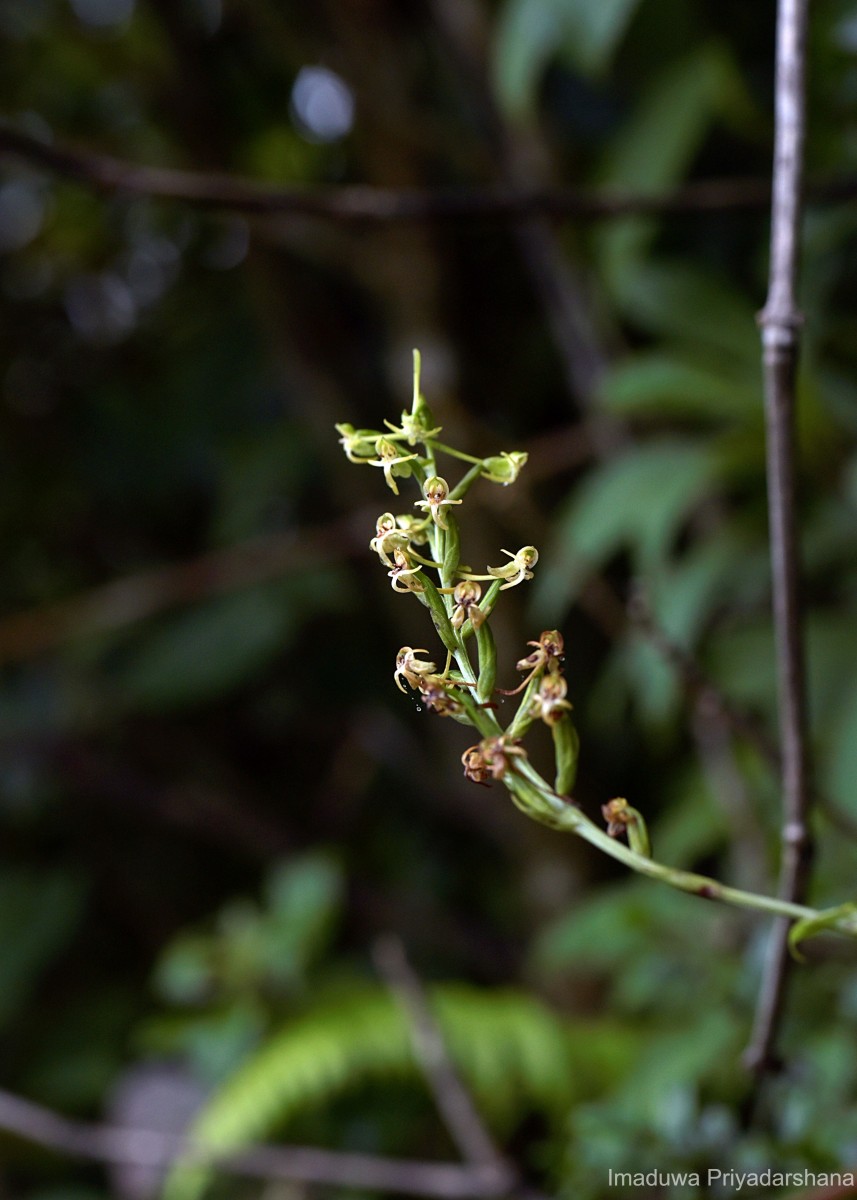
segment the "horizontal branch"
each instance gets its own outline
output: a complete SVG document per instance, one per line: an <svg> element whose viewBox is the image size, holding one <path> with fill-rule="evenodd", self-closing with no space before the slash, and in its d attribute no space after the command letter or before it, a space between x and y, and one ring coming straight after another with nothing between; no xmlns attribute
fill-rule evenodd
<svg viewBox="0 0 857 1200"><path fill-rule="evenodd" d="M284 1179L298 1182L391 1192L449 1200L476 1200L502 1196L508 1189L508 1179L490 1167L408 1160L300 1146L255 1146L215 1161L216 1168L224 1173L262 1179ZM178 1159L212 1163L212 1154L183 1137L168 1133L75 1121L0 1089L0 1130L62 1154L92 1161L167 1169Z"/></svg>
<svg viewBox="0 0 857 1200"><path fill-rule="evenodd" d="M385 223L401 221L457 219L523 219L536 215L583 219L614 218L629 215L699 213L732 210L764 211L770 205L770 181L762 178L731 178L692 182L665 194L646 194L565 187L535 190L508 186L392 189L361 185L279 187L231 175L139 165L110 156L47 141L0 122L0 158L17 158L101 192L133 194L180 201L199 207L253 215L293 215L343 223ZM857 194L857 178L820 181L808 189L809 198L824 201L845 200Z"/></svg>

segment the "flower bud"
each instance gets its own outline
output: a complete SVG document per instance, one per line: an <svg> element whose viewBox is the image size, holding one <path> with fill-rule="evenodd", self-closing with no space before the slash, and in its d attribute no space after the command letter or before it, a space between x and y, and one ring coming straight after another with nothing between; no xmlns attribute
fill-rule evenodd
<svg viewBox="0 0 857 1200"><path fill-rule="evenodd" d="M521 470L529 458L527 452L515 452L502 452L498 455L490 457L484 460L481 477L493 482L507 486L516 481Z"/></svg>

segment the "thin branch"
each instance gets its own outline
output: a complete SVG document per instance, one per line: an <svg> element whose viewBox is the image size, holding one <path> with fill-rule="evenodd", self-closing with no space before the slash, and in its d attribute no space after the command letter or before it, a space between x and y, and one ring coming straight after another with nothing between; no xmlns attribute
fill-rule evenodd
<svg viewBox="0 0 857 1200"><path fill-rule="evenodd" d="M764 179L745 177L697 181L660 195L564 187L536 189L512 186L391 189L360 185L328 187L278 187L226 174L139 165L115 157L44 140L8 124L0 123L0 158L21 160L100 192L130 194L184 202L198 207L250 215L289 215L347 224L456 219L524 219L538 216L587 220L649 214L673 215L728 211L764 211L771 202L770 184ZM835 202L850 199L857 195L857 179L844 178L816 182L809 192L814 200Z"/></svg>
<svg viewBox="0 0 857 1200"><path fill-rule="evenodd" d="M0 1089L0 1129L59 1154L105 1163L167 1168L178 1159L209 1163L221 1172L260 1179L279 1179L372 1191L376 1190L448 1200L474 1200L502 1196L507 1188L493 1170L479 1166L397 1159L300 1146L255 1146L213 1161L211 1152L176 1134L75 1121Z"/></svg>
<svg viewBox="0 0 857 1200"><path fill-rule="evenodd" d="M406 1015L414 1051L439 1112L449 1133L466 1162L472 1166L494 1173L500 1190L511 1190L516 1181L515 1173L492 1139L469 1093L461 1081L449 1055L444 1039L431 1010L420 980L409 964L402 944L397 938L389 936L378 941L373 951L377 968Z"/></svg>
<svg viewBox="0 0 857 1200"><path fill-rule="evenodd" d="M801 318L796 299L801 213L801 189L805 127L805 59L808 0L780 0L778 7L775 140L769 294L760 316L764 368L769 512L774 620L777 650L779 719L783 805L781 867L778 893L782 899L799 904L806 895L811 848L808 820L810 794L806 723L806 687L799 587L799 556L797 540L794 418L796 369ZM779 920L772 929L750 1044L744 1058L754 1075L756 1093L763 1076L776 1066L775 1043L782 1014L789 963L787 944L789 921Z"/></svg>

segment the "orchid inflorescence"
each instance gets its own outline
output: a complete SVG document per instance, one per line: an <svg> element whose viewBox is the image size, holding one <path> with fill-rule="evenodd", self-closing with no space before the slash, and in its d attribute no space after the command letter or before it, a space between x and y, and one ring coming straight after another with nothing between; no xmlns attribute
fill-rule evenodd
<svg viewBox="0 0 857 1200"><path fill-rule="evenodd" d="M420 390L420 354L415 350L412 409L403 411L398 425L385 421L385 430L357 429L345 423L335 426L349 461L381 468L390 491L399 498L399 482L411 480L420 488L421 497L402 513L383 512L369 546L378 556L396 592L413 594L428 611L446 655L404 645L396 656L394 679L400 690L419 692L424 709L475 728L480 738L461 755L465 778L482 785L502 782L521 811L556 829L574 833L634 870L692 894L792 919L791 945L824 928L857 937L857 905L849 904L820 912L785 900L737 889L698 874L666 866L652 858L645 821L641 813L620 796L600 807L606 828L589 818L571 798L577 770L579 744L563 669L565 640L557 630L545 630L515 666L524 678L512 688L496 687L497 658L490 620L501 593L531 580L540 555L533 545L502 551L508 560L479 572L462 563L457 514L471 488L481 479L504 486L515 483L528 458L526 452L502 452L480 459L436 440L443 429L437 425ZM556 775L551 786L532 765L522 740L536 721L548 727L553 741ZM466 464L464 475L453 485L438 470L439 455ZM516 712L505 726L500 723L495 695L520 697ZM471 658L471 638L476 645L476 666Z"/></svg>
<svg viewBox="0 0 857 1200"><path fill-rule="evenodd" d="M446 656L408 645L399 649L393 677L401 691L418 691L425 709L475 727L481 739L462 755L465 777L481 784L503 781L522 803L534 786L550 796L551 803L568 804L576 770L578 742L562 670L563 638L557 630L546 631L529 645L534 649L516 664L525 677L515 688L496 688L496 653L490 620L500 593L531 580L540 555L533 545L502 551L507 560L478 571L462 563L457 515L470 488L481 479L504 487L514 483L527 460L527 453L502 451L481 460L437 441L441 432L420 390L420 355L415 351L412 409L403 412L398 425L385 421L383 430L357 429L346 423L337 426L343 448L351 463L380 467L392 492L398 497L400 484L412 479L422 492L409 511L399 514L388 511L380 515L369 547L377 554L396 592L413 594L429 611ZM552 731L558 766L554 787L549 787L531 768L522 739L530 725L540 720ZM517 711L505 729L498 721L494 692L521 697ZM452 485L437 467L440 456L466 465L462 478ZM476 642L475 666L471 658L470 639Z"/></svg>

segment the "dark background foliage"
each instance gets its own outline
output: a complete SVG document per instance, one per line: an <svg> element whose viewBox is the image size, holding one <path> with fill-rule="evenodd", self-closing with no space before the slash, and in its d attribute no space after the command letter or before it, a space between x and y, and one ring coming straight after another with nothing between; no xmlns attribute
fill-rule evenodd
<svg viewBox="0 0 857 1200"><path fill-rule="evenodd" d="M527 448L531 461L516 488L478 488L464 515L466 556L496 562L497 546L538 545L538 577L497 611L502 683L511 687L526 640L555 625L567 636L570 692L584 743L577 797L589 813L620 793L649 816L658 857L767 892L774 884L778 850L778 787L761 743L775 726L757 310L765 295L767 211L730 204L740 178L770 173L774 3L713 0L330 0L314 5L256 0L4 0L2 109L16 130L125 160L288 184L420 189L584 185L644 196L713 177L727 181L720 209L590 220L470 216L364 223L283 213L255 217L117 188L106 193L8 152L0 163L2 674L0 681L0 1053L5 1087L78 1117L153 1113L147 1080L176 1128L184 1105L219 1092L243 1063L294 1082L276 1103L248 1088L232 1140L268 1137L428 1158L452 1153L396 1032L369 954L377 936L394 931L427 981L449 981L439 995L452 1049L498 1137L538 1185L580 1197L606 1195L607 1170L841 1167L857 1165L854 951L822 939L793 979L783 1029L784 1072L768 1082L752 1127L741 1120L748 1085L742 1064L767 924L636 880L518 814L500 789L472 788L459 774L466 732L421 712L391 685L396 649L430 637L421 608L393 594L368 549L376 515L391 503L380 474L344 462L333 423L375 427L409 403L411 347L423 350L425 392L449 440L481 454ZM834 905L852 897L857 725L854 522L857 495L853 201L810 203L805 223L802 301L807 316L800 387L800 496L819 808L812 901ZM811 180L855 171L857 8L847 0L812 5L808 162ZM3 1134L0 1192L29 1200L144 1196L148 1184L62 1159ZM739 729L664 643L693 656L715 688L749 713L763 737ZM218 1195L258 1194L261 1186L217 1181ZM354 1050L359 1014L377 1055Z"/></svg>

